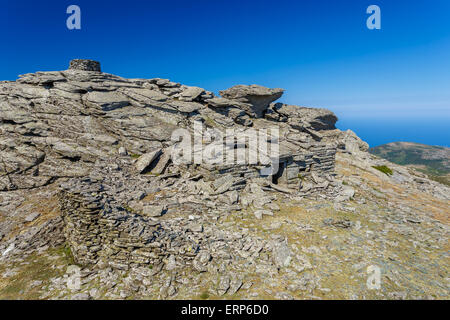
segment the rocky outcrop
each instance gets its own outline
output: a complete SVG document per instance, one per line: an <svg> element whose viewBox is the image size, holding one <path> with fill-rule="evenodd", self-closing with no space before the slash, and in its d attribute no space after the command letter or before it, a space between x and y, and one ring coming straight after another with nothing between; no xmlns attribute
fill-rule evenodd
<svg viewBox="0 0 450 320"><path fill-rule="evenodd" d="M282 96L283 89L270 89L255 85L247 86L240 85L221 92L221 98L202 88L187 86L164 79L128 79L101 72L99 63L91 60L72 60L68 71L42 72L22 75L17 81L0 83L0 191L17 195L51 186L60 186L59 200L64 226L64 235L77 261L83 264L97 264L102 261L114 267L126 268L134 264L153 264L171 254L178 258L180 247L189 247L190 239L177 235L177 250L170 251L174 244L170 237L177 229L196 233L203 229L197 225L180 229L181 221L162 222L157 219L181 205L179 199L177 203L142 202L149 190L154 193L174 187L181 198L197 197L191 200L196 206L212 196L226 210L237 210L251 205L260 206L271 201L252 200L244 195L254 191L257 185L266 190L288 194L309 195L320 192L324 196L335 197L339 186L333 178L336 149L336 142L325 138L324 132L332 130L337 119L331 111L271 103ZM194 123L201 123L204 136L201 140L203 149L217 147L234 152L243 151L247 158L255 156L256 162L233 163L219 162L186 163L176 164L172 158L172 150L178 143L171 138L176 129L185 129L194 136ZM266 171L271 166L270 155L252 147L252 129L279 129L279 156L275 171ZM231 128L248 139L241 141L236 137L233 142L210 138ZM269 143L273 137L263 134L257 141ZM218 204L198 207L206 213ZM205 157L213 159L218 155L204 153ZM186 259L194 259L196 254L189 253ZM264 193L261 188L261 198L270 199Z"/></svg>
<svg viewBox="0 0 450 320"><path fill-rule="evenodd" d="M335 129L335 124L338 120L334 113L328 110L323 109L300 107L294 105L290 105L279 103L271 105L266 117L278 121L286 121L294 128L301 130L310 130L314 131L323 130L331 130Z"/></svg>
<svg viewBox="0 0 450 320"><path fill-rule="evenodd" d="M426 298L429 293L444 298L447 294L441 270L445 264L448 228L437 220L448 221L449 188L403 168L366 153L367 145L351 131L343 132L335 128L336 116L330 111L271 102L281 96L282 90L251 86L237 86L225 91L221 98L202 88L183 85L166 79L128 79L101 72L98 63L81 60L72 62L70 70L24 74L16 81L0 82L0 265L4 284L10 281L16 291L20 282L15 279L21 269L44 268L52 278L28 282L22 292L43 290L41 298L99 299L154 298L197 298L206 292L216 297L275 298L280 299L330 297L394 298L407 296L406 287L411 297ZM394 285L376 293L368 292L366 267L376 264L383 268ZM172 133L181 130L191 136L198 133L193 159L178 162L173 159L184 139ZM73 291L67 283L76 267L80 269L81 289ZM242 162L214 162L223 154L244 154ZM278 141L279 153L274 157L254 141L264 144ZM229 140L221 138L228 128L238 133ZM329 278L339 269L342 280ZM11 289L1 285L0 297ZM272 136L267 129L277 129L278 135ZM202 156L201 162L195 161L195 155Z"/></svg>
<svg viewBox="0 0 450 320"><path fill-rule="evenodd" d="M128 269L130 264L150 264L155 262L150 257L156 258L159 256L155 252L162 253L156 249L151 249L156 240L160 227L159 223L150 221L119 206L115 207L110 204L110 200L101 190L101 184L94 180L84 179L80 184L70 185L69 189L64 189L60 195L60 200L64 223L64 234L67 242L70 246L73 255L76 262L83 265L94 265L100 262L106 265L121 269Z"/></svg>
<svg viewBox="0 0 450 320"><path fill-rule="evenodd" d="M352 130L348 129L347 131L339 133L339 143L338 148L339 148L353 154L358 154L367 152L369 149L369 145L365 142L360 139Z"/></svg>
<svg viewBox="0 0 450 320"><path fill-rule="evenodd" d="M270 103L274 101L279 99L282 95L285 90L277 88L275 89L271 89L257 85L236 85L231 88L219 92L222 97L226 99L240 102L239 106L248 114L253 117L262 117L264 112L268 107Z"/></svg>

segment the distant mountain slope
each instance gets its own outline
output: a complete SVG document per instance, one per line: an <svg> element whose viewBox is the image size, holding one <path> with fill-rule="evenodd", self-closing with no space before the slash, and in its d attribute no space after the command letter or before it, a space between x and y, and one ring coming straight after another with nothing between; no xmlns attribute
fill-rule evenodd
<svg viewBox="0 0 450 320"><path fill-rule="evenodd" d="M373 154L386 159L394 163L411 166L416 168L428 174L436 180L448 184L450 180L450 148L438 146L433 146L416 143L406 142L395 142L375 147L369 149L369 152Z"/></svg>

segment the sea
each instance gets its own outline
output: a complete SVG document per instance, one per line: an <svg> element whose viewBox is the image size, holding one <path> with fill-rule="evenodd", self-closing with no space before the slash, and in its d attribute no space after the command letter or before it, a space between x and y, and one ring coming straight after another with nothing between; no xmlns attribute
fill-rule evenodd
<svg viewBox="0 0 450 320"><path fill-rule="evenodd" d="M368 143L370 147L374 147L391 142L395 142L399 141L406 142L412 142L431 145L450 147L450 118L446 117L442 118L402 118L388 119L380 117L374 118L344 118L339 119L336 125L339 129L344 130L350 129L356 133L360 138Z"/></svg>

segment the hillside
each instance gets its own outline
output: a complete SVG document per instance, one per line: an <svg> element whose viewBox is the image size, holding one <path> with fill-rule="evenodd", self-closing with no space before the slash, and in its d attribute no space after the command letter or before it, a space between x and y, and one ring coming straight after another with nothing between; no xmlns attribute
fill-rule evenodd
<svg viewBox="0 0 450 320"><path fill-rule="evenodd" d="M91 60L74 60L68 70L27 74L16 81L0 81L0 299L372 299L449 299L448 235L450 188L429 179L425 174L369 154L368 145L349 130L344 132L334 128L337 118L331 111L273 102L282 97L284 90L253 85L238 85L220 92L220 98L203 88L188 86L165 79L128 79L102 72L99 63ZM249 138L257 134L260 144L254 149ZM268 128L277 130L278 136L269 135ZM258 161L249 161L256 153Z"/></svg>
<svg viewBox="0 0 450 320"><path fill-rule="evenodd" d="M450 183L450 148L439 146L433 146L409 142L395 142L375 147L369 149L370 153L378 156L397 164L410 166L430 175L431 178L440 182L448 184Z"/></svg>

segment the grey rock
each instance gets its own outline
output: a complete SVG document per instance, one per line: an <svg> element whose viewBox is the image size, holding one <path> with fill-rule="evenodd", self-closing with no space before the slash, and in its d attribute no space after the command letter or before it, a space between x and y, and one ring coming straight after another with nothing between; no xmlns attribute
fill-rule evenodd
<svg viewBox="0 0 450 320"><path fill-rule="evenodd" d="M167 166L171 160L171 149L169 148L165 150L159 158L157 163L153 169L152 168L152 173L155 174L162 174L165 170Z"/></svg>
<svg viewBox="0 0 450 320"><path fill-rule="evenodd" d="M263 217L263 215L273 216L273 212L269 210L258 210L254 211L254 214L257 219L262 219Z"/></svg>
<svg viewBox="0 0 450 320"><path fill-rule="evenodd" d="M71 298L71 300L90 300L90 297L88 293L78 293L74 295Z"/></svg>
<svg viewBox="0 0 450 320"><path fill-rule="evenodd" d="M311 108L301 107L293 105L289 105L280 103L271 104L271 108L274 112L276 114L287 119L288 123L292 125L295 128L303 129L308 128L314 130L330 130L335 129L335 124L338 120L335 114L330 111L325 109Z"/></svg>
<svg viewBox="0 0 450 320"><path fill-rule="evenodd" d="M256 117L262 117L264 111L268 108L270 103L280 98L285 90L281 89L271 89L257 85L238 85L226 90L224 90L219 92L222 97L227 99L236 100L240 102L249 103L252 107L253 114L249 114Z"/></svg>
<svg viewBox="0 0 450 320"><path fill-rule="evenodd" d="M24 220L27 222L31 222L37 219L41 214L37 212L33 212L35 213L32 213L27 216L26 216Z"/></svg>
<svg viewBox="0 0 450 320"><path fill-rule="evenodd" d="M120 147L118 151L118 154L121 156L127 156L128 153L127 152L125 148L126 147Z"/></svg>
<svg viewBox="0 0 450 320"><path fill-rule="evenodd" d="M158 148L139 157L135 164L136 170L140 173L144 173L145 171L161 153L163 151L159 148Z"/></svg>
<svg viewBox="0 0 450 320"><path fill-rule="evenodd" d="M174 255L170 255L165 266L165 269L169 271L176 269L177 266L175 257Z"/></svg>
<svg viewBox="0 0 450 320"><path fill-rule="evenodd" d="M93 288L89 291L89 295L94 299L96 299L100 298L100 293L98 289L97 288Z"/></svg>
<svg viewBox="0 0 450 320"><path fill-rule="evenodd" d="M230 283L230 287L227 294L232 295L236 293L240 290L243 285L243 283L241 279L235 277L235 278L232 279Z"/></svg>
<svg viewBox="0 0 450 320"><path fill-rule="evenodd" d="M163 214L164 210L165 210L163 206L159 205L144 205L143 207L142 214L149 217L159 217Z"/></svg>
<svg viewBox="0 0 450 320"><path fill-rule="evenodd" d="M355 194L355 189L350 186L343 186L343 188L342 190L336 198L335 201L337 202L341 202L346 201L352 198Z"/></svg>
<svg viewBox="0 0 450 320"><path fill-rule="evenodd" d="M207 266L211 259L211 255L208 251L204 250L203 250L198 253L193 262L193 268L200 272L205 272L208 270Z"/></svg>
<svg viewBox="0 0 450 320"><path fill-rule="evenodd" d="M86 94L85 98L86 102L91 104L93 106L97 105L101 107L101 109L105 111L109 111L124 107L129 105L129 101L127 97L117 92L92 91Z"/></svg>
<svg viewBox="0 0 450 320"><path fill-rule="evenodd" d="M224 276L223 278L222 276L219 282L217 291L219 296L225 295L230 287L230 279L228 276Z"/></svg>
<svg viewBox="0 0 450 320"><path fill-rule="evenodd" d="M347 131L341 132L340 133L338 138L340 148L350 153L358 155L359 154L365 152L367 152L369 148L369 145L365 142L360 139L352 130L348 129Z"/></svg>
<svg viewBox="0 0 450 320"><path fill-rule="evenodd" d="M203 232L203 226L200 224L192 224L187 228L193 232Z"/></svg>
<svg viewBox="0 0 450 320"><path fill-rule="evenodd" d="M292 258L292 254L290 249L287 243L287 240L285 240L281 242L276 241L272 241L272 249L273 259L276 266L280 268L283 267L288 267L291 262Z"/></svg>
<svg viewBox="0 0 450 320"><path fill-rule="evenodd" d="M144 104L155 105L161 105L156 102L164 102L168 100L169 98L168 96L164 94L157 90L148 89L144 88L127 88L122 91L124 94L137 101Z"/></svg>
<svg viewBox="0 0 450 320"><path fill-rule="evenodd" d="M34 288L42 285L43 283L43 281L41 280L35 280L31 282L29 286L30 288Z"/></svg>
<svg viewBox="0 0 450 320"><path fill-rule="evenodd" d="M230 203L232 205L238 203L239 199L239 192L235 190L228 193L229 204Z"/></svg>
<svg viewBox="0 0 450 320"><path fill-rule="evenodd" d="M179 99L183 101L193 101L198 98L201 94L205 92L205 90L201 88L197 87L188 87L186 90L182 91L179 95Z"/></svg>

